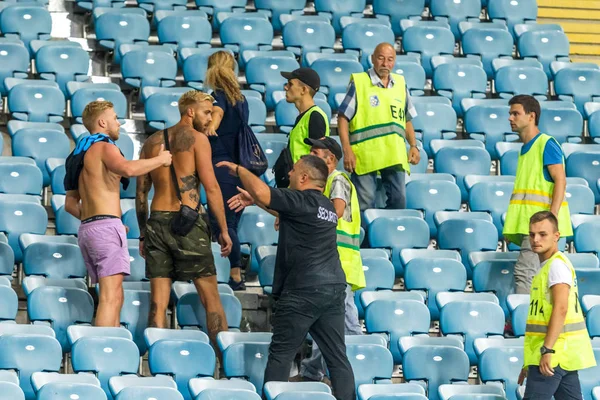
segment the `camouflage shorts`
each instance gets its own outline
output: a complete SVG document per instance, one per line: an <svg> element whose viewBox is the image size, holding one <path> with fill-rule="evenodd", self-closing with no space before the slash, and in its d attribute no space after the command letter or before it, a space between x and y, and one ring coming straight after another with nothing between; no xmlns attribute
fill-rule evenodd
<svg viewBox="0 0 600 400"><path fill-rule="evenodd" d="M146 258L146 278L171 278L172 280L187 281L216 275L216 271L207 226L203 219L199 218L190 232L185 236L179 236L172 233L170 229L171 220L177 212L151 212L147 225L147 232L145 237L144 250Z"/></svg>

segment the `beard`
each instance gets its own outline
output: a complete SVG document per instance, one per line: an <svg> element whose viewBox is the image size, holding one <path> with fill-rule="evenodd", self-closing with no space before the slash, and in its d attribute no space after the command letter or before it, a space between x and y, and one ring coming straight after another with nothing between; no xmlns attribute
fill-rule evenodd
<svg viewBox="0 0 600 400"><path fill-rule="evenodd" d="M208 124L202 124L202 123L197 121L193 121L193 128L197 131L203 133L205 132L208 126Z"/></svg>

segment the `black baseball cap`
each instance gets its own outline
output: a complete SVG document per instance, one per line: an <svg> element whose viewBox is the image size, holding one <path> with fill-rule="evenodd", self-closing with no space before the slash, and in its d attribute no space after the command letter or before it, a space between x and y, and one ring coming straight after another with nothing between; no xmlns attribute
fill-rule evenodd
<svg viewBox="0 0 600 400"><path fill-rule="evenodd" d="M342 160L343 154L341 147L336 140L330 137L324 137L319 139L314 139L308 138L304 139L304 143L313 147L322 149L326 149L330 151L335 155L338 160Z"/></svg>
<svg viewBox="0 0 600 400"><path fill-rule="evenodd" d="M317 72L310 68L300 68L290 72L281 72L281 75L288 80L297 79L311 88L316 91L318 91L320 87L320 78Z"/></svg>

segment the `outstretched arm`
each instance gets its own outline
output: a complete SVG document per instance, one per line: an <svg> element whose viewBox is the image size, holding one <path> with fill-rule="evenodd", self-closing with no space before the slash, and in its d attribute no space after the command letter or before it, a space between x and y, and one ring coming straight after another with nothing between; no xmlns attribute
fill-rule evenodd
<svg viewBox="0 0 600 400"><path fill-rule="evenodd" d="M164 146L163 144L157 156L149 159L144 159L133 161L128 160L123 157L118 148L114 145L103 143L103 150L101 154L103 163L105 164L108 170L120 176L127 177L136 177L147 173L161 166L169 166L171 163L171 153L164 150Z"/></svg>
<svg viewBox="0 0 600 400"><path fill-rule="evenodd" d="M271 200L271 191L270 187L255 175L243 167L233 163L224 161L217 164L216 167L225 167L229 169L231 174L239 177L244 187L258 205L262 205L269 207Z"/></svg>

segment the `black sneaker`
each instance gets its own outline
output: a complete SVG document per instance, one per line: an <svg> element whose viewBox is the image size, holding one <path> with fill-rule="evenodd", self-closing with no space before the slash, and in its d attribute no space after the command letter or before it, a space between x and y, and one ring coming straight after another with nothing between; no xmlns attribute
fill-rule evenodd
<svg viewBox="0 0 600 400"><path fill-rule="evenodd" d="M245 282L243 279L240 281L236 281L232 279L234 278L230 278L228 284L231 288L232 290L237 291L242 291L246 290Z"/></svg>

